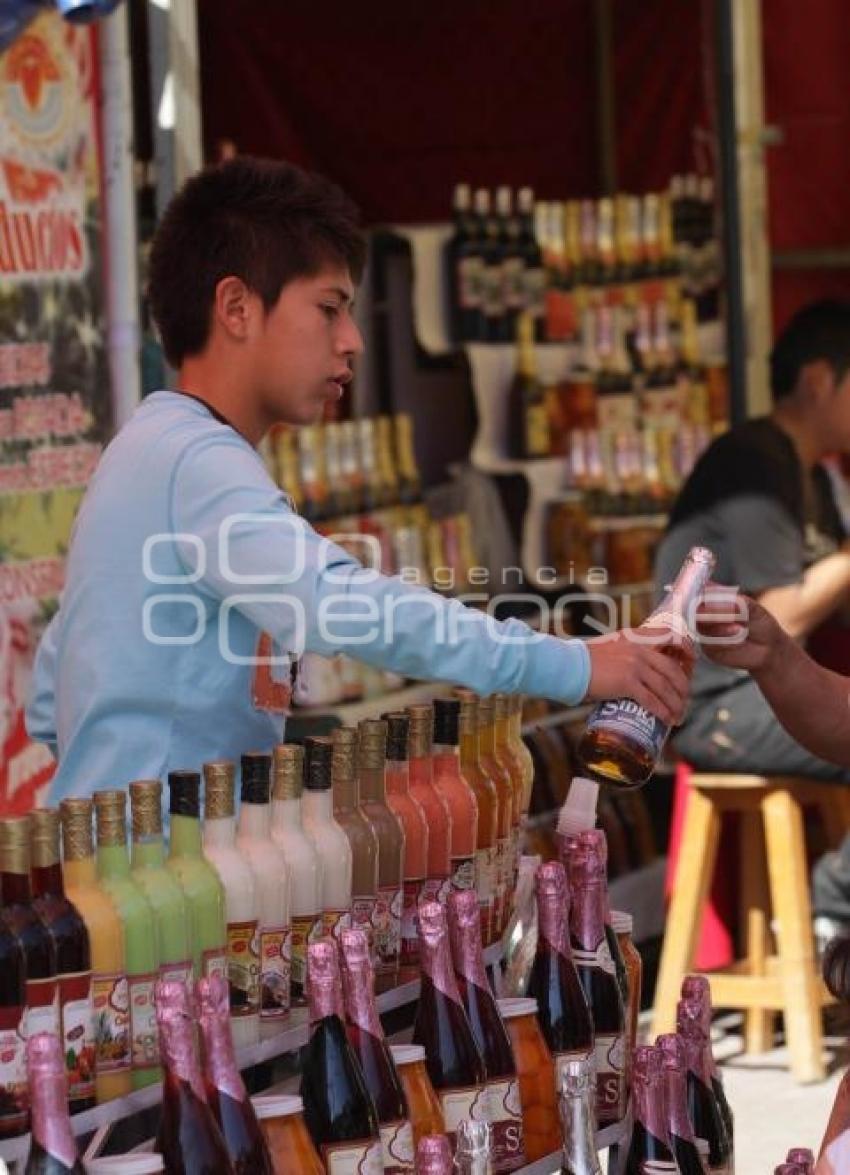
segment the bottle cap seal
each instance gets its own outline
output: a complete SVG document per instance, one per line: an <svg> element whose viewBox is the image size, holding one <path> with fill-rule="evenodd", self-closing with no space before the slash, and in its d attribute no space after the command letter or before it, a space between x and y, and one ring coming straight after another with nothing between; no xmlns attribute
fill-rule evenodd
<svg viewBox="0 0 850 1175"><path fill-rule="evenodd" d="M387 723L381 719L364 719L358 725L358 765L360 769L371 770L382 770L385 766L387 747Z"/></svg>
<svg viewBox="0 0 850 1175"><path fill-rule="evenodd" d="M250 752L242 755L240 760L241 774L241 800L248 803L264 805L269 803L270 793L271 765L271 756L263 752Z"/></svg>
<svg viewBox="0 0 850 1175"><path fill-rule="evenodd" d="M235 808L235 764L231 761L222 760L203 763L204 791L204 819L226 819L234 816Z"/></svg>
<svg viewBox="0 0 850 1175"><path fill-rule="evenodd" d="M407 761L410 735L410 720L408 714L401 712L391 712L385 716L387 727L387 748L386 755L387 759L396 762L402 762Z"/></svg>
<svg viewBox="0 0 850 1175"><path fill-rule="evenodd" d="M106 847L126 844L126 793L118 788L95 792L93 797L95 812L96 838L98 846Z"/></svg>
<svg viewBox="0 0 850 1175"><path fill-rule="evenodd" d="M503 1019L510 1019L529 1016L536 1016L538 1012L538 1003L536 999L528 997L509 997L497 1000L498 1009Z"/></svg>
<svg viewBox="0 0 850 1175"><path fill-rule="evenodd" d="M296 1095L261 1095L250 1098L258 1120L272 1119L290 1116L303 1113L303 1099Z"/></svg>
<svg viewBox="0 0 850 1175"><path fill-rule="evenodd" d="M331 791L332 783L333 744L331 739L326 736L318 736L305 738L306 772L304 782L305 789L309 791Z"/></svg>
<svg viewBox="0 0 850 1175"><path fill-rule="evenodd" d="M162 787L160 780L137 780L129 784L132 834L134 838L160 835L162 831L161 801Z"/></svg>
<svg viewBox="0 0 850 1175"><path fill-rule="evenodd" d="M434 743L438 745L457 746L459 739L459 724L460 702L455 698L437 698L434 703Z"/></svg>
<svg viewBox="0 0 850 1175"><path fill-rule="evenodd" d="M189 817L197 819L200 817L200 776L198 772L186 770L178 770L168 773L169 801L169 814Z"/></svg>
<svg viewBox="0 0 850 1175"><path fill-rule="evenodd" d="M402 1045L390 1045L390 1051L394 1062L397 1066L425 1062L425 1046L409 1044Z"/></svg>
<svg viewBox="0 0 850 1175"><path fill-rule="evenodd" d="M82 797L64 798L60 803L60 815L62 827L63 855L65 860L79 860L93 856L92 818L93 805L91 799Z"/></svg>
<svg viewBox="0 0 850 1175"><path fill-rule="evenodd" d="M273 784L272 793L275 800L299 800L303 792L305 752L302 745L294 743L276 745L273 751Z"/></svg>
<svg viewBox="0 0 850 1175"><path fill-rule="evenodd" d="M410 720L409 737L409 753L411 758L424 758L430 755L433 741L434 721L434 709L431 703L418 703L408 707L406 712Z"/></svg>
<svg viewBox="0 0 850 1175"><path fill-rule="evenodd" d="M31 848L31 866L35 868L48 868L60 862L60 848L59 844L60 824L59 813L56 808L36 808L30 812Z"/></svg>

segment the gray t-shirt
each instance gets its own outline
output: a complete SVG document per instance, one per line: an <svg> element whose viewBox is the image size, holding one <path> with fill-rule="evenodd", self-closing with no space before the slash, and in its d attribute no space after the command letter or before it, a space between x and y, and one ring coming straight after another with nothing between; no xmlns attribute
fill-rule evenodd
<svg viewBox="0 0 850 1175"><path fill-rule="evenodd" d="M755 597L769 589L799 583L806 568L836 549L845 536L826 471L818 465L807 475L789 437L767 417L746 422L715 440L699 460L674 505L667 531L656 556L655 579L657 595L674 579L689 549L695 545L707 546L715 553L717 563L713 578L717 583L734 585ZM747 675L742 672L724 669L701 657L693 677L694 698L719 693Z"/></svg>

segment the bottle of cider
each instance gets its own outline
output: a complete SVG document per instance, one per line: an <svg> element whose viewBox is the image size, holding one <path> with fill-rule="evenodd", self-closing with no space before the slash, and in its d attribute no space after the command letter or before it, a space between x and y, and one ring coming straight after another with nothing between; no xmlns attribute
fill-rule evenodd
<svg viewBox="0 0 850 1175"><path fill-rule="evenodd" d="M661 755L670 727L630 698L601 702L591 713L579 747L579 755L589 773L602 777L612 784L623 787L639 787L649 779ZM710 578L715 562L714 555L707 548L696 547L691 549L673 585L643 627L668 630L685 641L689 640L689 627L696 606Z"/></svg>
<svg viewBox="0 0 850 1175"><path fill-rule="evenodd" d="M675 1175L679 1171L671 1145L665 1111L665 1093L662 1079L660 1055L656 1048L649 1046L639 1046L635 1051L633 1067L634 1075L634 1126L625 1166L625 1175Z"/></svg>
<svg viewBox="0 0 850 1175"><path fill-rule="evenodd" d="M387 803L385 778L387 734L387 723L380 719L363 719L358 726L358 774L360 789L360 807L373 829L378 841L378 879L377 904L373 920L377 983L380 990L393 985L398 975L401 945L401 918L403 903L404 857L405 841L403 826Z"/></svg>
<svg viewBox="0 0 850 1175"><path fill-rule="evenodd" d="M37 1033L28 1040L26 1051L27 1072L32 1110L32 1141L24 1175L83 1175L84 1169L79 1157L70 1122L64 1059L59 1039L50 1033Z"/></svg>
<svg viewBox="0 0 850 1175"><path fill-rule="evenodd" d="M433 781L435 790L443 797L449 809L451 834L450 849L451 876L450 889L472 889L474 882L474 857L477 840L478 807L475 795L461 771L459 756L459 720L460 704L458 700L437 698L434 705Z"/></svg>
<svg viewBox="0 0 850 1175"><path fill-rule="evenodd" d="M475 795L478 809L478 818L474 865L474 888L477 893L480 911L482 941L486 946L492 942L496 892L495 873L498 836L498 795L494 782L482 769L480 754L478 700L472 690L456 690L460 705L459 718L460 764L461 772Z"/></svg>
<svg viewBox="0 0 850 1175"><path fill-rule="evenodd" d="M711 1036L712 1007L709 980L703 975L687 975L683 981L681 991L683 1010L688 1009L701 1024L704 1043L704 1063L706 1071L710 1076L710 1083L718 1105L730 1143L734 1146L734 1120L731 1108L725 1093L721 1073L713 1055Z"/></svg>
<svg viewBox="0 0 850 1175"><path fill-rule="evenodd" d="M386 776L387 803L402 825L405 837L403 902L401 924L401 973L405 979L417 976L419 956L416 923L417 906L426 880L428 853L429 829L425 813L416 799L410 794L409 773L409 745L410 721L406 713L391 713L386 716L388 730Z"/></svg>
<svg viewBox="0 0 850 1175"><path fill-rule="evenodd" d="M727 1175L731 1169L733 1157L732 1143L728 1135L716 1096L712 1087L710 1072L706 1060L706 1036L702 1023L693 1006L686 1000L681 1000L677 1010L677 1031L683 1039L688 1070L687 1077L688 1107L695 1138L698 1146L707 1144L708 1156L706 1165L709 1175Z"/></svg>
<svg viewBox="0 0 850 1175"><path fill-rule="evenodd" d="M495 701L493 697L480 697L478 705L478 730L481 766L486 775L492 780L497 792L497 835L495 859L495 891L493 939L500 938L507 922L513 890L513 861L515 796L510 774L504 763L496 755L496 734Z"/></svg>
<svg viewBox="0 0 850 1175"><path fill-rule="evenodd" d="M565 1063L561 1072L561 1087L559 1091L559 1107L563 1137L561 1175L602 1175L595 1143L595 1077L591 1060L578 1058Z"/></svg>
<svg viewBox="0 0 850 1175"><path fill-rule="evenodd" d="M378 839L375 831L361 809L356 757L357 747L357 733L354 727L339 727L333 733L332 771L334 818L344 833L350 847L351 861L351 924L366 931L373 949L374 924L378 886Z"/></svg>
<svg viewBox="0 0 850 1175"><path fill-rule="evenodd" d="M703 1175L704 1168L696 1142L688 1110L687 1071L684 1045L680 1036L674 1033L659 1036L656 1042L661 1058L667 1118L671 1146L681 1175Z"/></svg>
<svg viewBox="0 0 850 1175"><path fill-rule="evenodd" d="M334 761L336 757L336 744L324 735L305 739L305 761L306 767L302 797L302 817L305 830L312 841L320 858L322 869L322 933L338 939L342 929L350 925L352 901L352 854L349 842L343 829L334 817L332 795L334 786Z"/></svg>
<svg viewBox="0 0 850 1175"><path fill-rule="evenodd" d="M434 725L434 709L430 703L420 703L408 707L406 712L410 720L409 749L409 780L410 794L419 804L425 814L429 830L426 877L421 894L417 901L434 900L444 903L450 886L451 868L451 815L445 797L435 788L432 752Z"/></svg>
<svg viewBox="0 0 850 1175"><path fill-rule="evenodd" d="M405 1092L395 1067L378 1013L374 993L374 973L370 959L368 940L363 930L350 928L342 931L341 938L342 981L348 1022L347 1033L349 1041L359 1061L367 1088L375 1106L379 1124L385 1174L400 1175L414 1171L413 1131Z"/></svg>

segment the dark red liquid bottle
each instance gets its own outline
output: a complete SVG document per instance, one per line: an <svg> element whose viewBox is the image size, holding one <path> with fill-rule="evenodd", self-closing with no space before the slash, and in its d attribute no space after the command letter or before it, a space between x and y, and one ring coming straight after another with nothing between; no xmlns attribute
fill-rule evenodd
<svg viewBox="0 0 850 1175"><path fill-rule="evenodd" d="M381 1147L377 1114L357 1058L346 1035L340 975L336 944L330 937L308 946L308 980L311 1027L311 1037L303 1053L301 1087L306 1125L326 1165L331 1168L330 1155L339 1164L348 1163L348 1169L367 1172L382 1171Z"/></svg>
<svg viewBox="0 0 850 1175"><path fill-rule="evenodd" d="M348 1019L347 1032L350 1043L359 1061L366 1085L374 1103L378 1118L385 1175L401 1175L414 1172L414 1140L405 1093L395 1068L378 1014L374 996L374 974L369 955L369 945L364 931L359 929L344 929L341 934L342 977L346 1011Z"/></svg>
<svg viewBox="0 0 850 1175"><path fill-rule="evenodd" d="M522 1111L515 1063L509 1036L500 1015L488 981L482 953L480 907L475 891L453 891L448 898L448 916L453 959L458 987L474 1038L485 1064L492 1131L492 1167L495 1174L515 1171L526 1163L523 1139Z"/></svg>
<svg viewBox="0 0 850 1175"><path fill-rule="evenodd" d="M92 1001L90 945L86 925L76 908L65 895L60 860L59 838L60 834L59 815L57 809L36 809L31 813L32 829L31 882L34 908L51 935L55 947L63 1047L69 1085L68 1094L70 1112L74 1113L91 1108L95 1103L95 1058L94 1017Z"/></svg>
<svg viewBox="0 0 850 1175"><path fill-rule="evenodd" d="M540 1027L555 1061L556 1090L561 1086L561 1067L563 1062L578 1057L588 1057L594 1052L593 1026L587 1002L571 954L568 927L569 901L564 867L561 862L546 862L538 868L535 880L538 914L538 943L528 985L528 994L537 1000Z"/></svg>
<svg viewBox="0 0 850 1175"><path fill-rule="evenodd" d="M684 1043L678 1034L667 1034L658 1037L656 1044L661 1058L667 1120L671 1146L681 1175L704 1175L704 1167L698 1151L688 1110L687 1071Z"/></svg>
<svg viewBox="0 0 850 1175"><path fill-rule="evenodd" d="M678 1003L677 1018L677 1029L684 1042L688 1072L687 1081L689 1114L697 1144L702 1138L708 1147L707 1169L710 1174L716 1172L725 1174L730 1168L732 1157L732 1147L711 1081L711 1076L705 1056L707 1042L698 1010L685 999Z"/></svg>
<svg viewBox="0 0 850 1175"><path fill-rule="evenodd" d="M578 847L570 856L570 884L572 899L570 911L570 934L573 957L593 1022L596 1077L596 1107L597 1123L601 1127L622 1121L627 1109L625 1011L614 962L609 949L605 927L605 890L604 869L598 855Z"/></svg>
<svg viewBox="0 0 850 1175"><path fill-rule="evenodd" d="M266 1143L237 1066L230 1027L229 984L224 976L216 974L199 980L197 987L200 1010L200 1021L204 1045L206 1090L208 1102L216 1117L226 1144L234 1170L239 1175L273 1175L273 1167Z"/></svg>
<svg viewBox="0 0 850 1175"><path fill-rule="evenodd" d="M24 1175L84 1175L84 1167L79 1158L69 1119L65 1062L58 1037L48 1033L38 1033L28 1040L26 1053L27 1071L32 1109L32 1141Z"/></svg>
<svg viewBox="0 0 850 1175"><path fill-rule="evenodd" d="M669 1136L664 1104L665 1094L663 1085L660 1053L652 1046L640 1046L634 1051L633 1070L633 1090L634 1122L631 1141L624 1169L626 1175L661 1175L666 1172L675 1175L678 1171Z"/></svg>
<svg viewBox="0 0 850 1175"><path fill-rule="evenodd" d="M693 1015L697 1017L701 1025L705 1043L703 1055L704 1066L710 1077L710 1081L726 1131L730 1145L734 1150L734 1120L731 1108L726 1097L720 1072L714 1058L711 1043L711 1029L712 1009L709 980L703 975L689 975L683 981L681 994L683 1002L692 1007Z"/></svg>
<svg viewBox="0 0 850 1175"><path fill-rule="evenodd" d="M186 983L177 981L158 981L154 987L161 1056L164 1070L162 1109L156 1149L163 1157L165 1169L172 1175L231 1175L234 1171L226 1144L211 1108L208 1103L195 1049L194 1026Z"/></svg>
<svg viewBox="0 0 850 1175"><path fill-rule="evenodd" d="M428 1075L440 1101L447 1135L454 1151L458 1124L465 1119L488 1119L488 1101L486 1089L486 1070L462 1003L452 965L445 911L438 902L424 902L419 907L420 950L422 965L421 992L414 1025L413 1042L425 1047Z"/></svg>

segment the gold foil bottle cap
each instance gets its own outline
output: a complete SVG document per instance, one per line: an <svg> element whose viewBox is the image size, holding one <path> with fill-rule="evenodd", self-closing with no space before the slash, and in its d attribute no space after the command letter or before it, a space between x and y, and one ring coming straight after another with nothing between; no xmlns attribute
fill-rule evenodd
<svg viewBox="0 0 850 1175"><path fill-rule="evenodd" d="M473 691L466 689L455 689L454 694L460 703L459 718L459 732L462 736L473 734L477 731L479 722L479 704L477 696Z"/></svg>
<svg viewBox="0 0 850 1175"><path fill-rule="evenodd" d="M273 749L273 798L277 800L287 800L300 799L303 789L305 755L303 746L296 744L278 744Z"/></svg>
<svg viewBox="0 0 850 1175"><path fill-rule="evenodd" d="M364 719L359 724L357 729L358 739L358 764L361 769L372 770L383 770L386 761L387 725L383 719Z"/></svg>
<svg viewBox="0 0 850 1175"><path fill-rule="evenodd" d="M235 762L222 760L204 763L202 768L204 780L204 814L206 819L220 819L233 817L235 812Z"/></svg>
<svg viewBox="0 0 850 1175"><path fill-rule="evenodd" d="M94 792L94 797L96 840L98 846L105 847L126 844L126 793L118 788Z"/></svg>
<svg viewBox="0 0 850 1175"><path fill-rule="evenodd" d="M433 706L429 703L418 703L407 707L407 713L410 720L409 739L409 754L411 758L423 758L430 755L433 741L434 717Z"/></svg>
<svg viewBox="0 0 850 1175"><path fill-rule="evenodd" d="M29 815L4 819L0 823L0 871L18 874L29 874L31 862L31 821Z"/></svg>
<svg viewBox="0 0 850 1175"><path fill-rule="evenodd" d="M500 693L493 695L495 707L495 714L497 721L508 717L510 713L510 700L507 694Z"/></svg>
<svg viewBox="0 0 850 1175"><path fill-rule="evenodd" d="M333 751L332 762L332 781L334 786L348 784L356 776L358 733L355 727L337 727L332 734Z"/></svg>
<svg viewBox="0 0 850 1175"><path fill-rule="evenodd" d="M46 868L57 864L60 859L60 826L59 813L56 808L36 808L30 814L31 854L31 866L37 868Z"/></svg>
<svg viewBox="0 0 850 1175"><path fill-rule="evenodd" d="M129 783L132 833L134 839L162 834L161 800L162 794L162 785L160 780L139 780Z"/></svg>
<svg viewBox="0 0 850 1175"><path fill-rule="evenodd" d="M63 856L66 861L85 859L93 855L92 819L93 805L91 799L78 797L61 800L60 810L63 838Z"/></svg>

